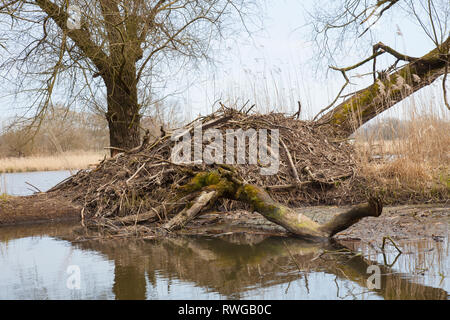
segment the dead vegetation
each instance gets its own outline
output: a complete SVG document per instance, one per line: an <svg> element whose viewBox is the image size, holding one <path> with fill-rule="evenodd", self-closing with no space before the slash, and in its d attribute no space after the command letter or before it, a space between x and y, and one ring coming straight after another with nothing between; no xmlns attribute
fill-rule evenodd
<svg viewBox="0 0 450 320"><path fill-rule="evenodd" d="M416 105L409 105L408 119L400 123L388 119L373 125L368 135L363 132L356 134L355 146L357 165L361 175L365 177L371 188L375 187L383 191L385 195L385 203L392 204L410 202L417 203L445 201L449 199L450 185L450 125L445 109L441 115L437 108L431 108L432 104L427 103L429 108L422 106L418 112Z"/></svg>
<svg viewBox="0 0 450 320"><path fill-rule="evenodd" d="M23 157L12 157L0 158L0 173L10 173L22 172L43 171L72 170L83 169L96 166L105 156L106 152L84 151L71 151L69 152L57 153L53 155L43 155Z"/></svg>
<svg viewBox="0 0 450 320"><path fill-rule="evenodd" d="M181 227L198 214L210 210L220 210L227 211L261 205L253 198L264 199L260 212L266 210L266 205L289 211L288 207L321 204L361 203L366 200L370 192L364 189L365 181L356 172L353 147L345 140L336 141L319 126L312 122L301 121L281 114L253 114L223 107L222 109L208 116L199 119L203 124L203 129L217 128L225 135L229 129L256 129L279 130L279 172L274 175L260 175L261 164L228 165L224 164L176 164L169 161L175 142L172 138L173 132L168 132L156 141L142 144L139 148L119 153L112 158L103 160L94 170L84 170L51 189L48 193L61 195L82 206L81 216L85 225L104 228L114 233L133 233L152 234L155 230L148 225L165 226L164 230L173 230ZM173 225L176 213L179 217L189 216ZM193 130L194 122L184 127L188 131ZM246 140L246 156L249 151L249 140Z"/></svg>

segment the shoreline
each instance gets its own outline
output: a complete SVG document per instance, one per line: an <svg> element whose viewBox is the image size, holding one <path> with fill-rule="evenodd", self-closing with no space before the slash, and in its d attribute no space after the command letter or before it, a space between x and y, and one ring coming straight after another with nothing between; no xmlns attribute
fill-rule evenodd
<svg viewBox="0 0 450 320"><path fill-rule="evenodd" d="M96 165L105 157L106 153L102 152L88 151L71 151L53 155L41 155L25 157L16 157L0 158L0 174L9 173L39 172L51 171L74 170L86 169Z"/></svg>
<svg viewBox="0 0 450 320"><path fill-rule="evenodd" d="M337 234L334 238L338 240L351 241L370 241L379 240L384 236L390 236L395 239L411 240L420 238L441 239L448 236L448 226L450 214L450 205L446 203L433 203L431 204L419 204L385 206L381 217L366 217L351 227ZM5 227L43 225L50 225L60 222L71 222L77 225L82 219L81 214L81 207L73 205L66 199L50 196L46 194L37 194L32 196L0 198L0 230ZM206 213L194 221L190 222L180 234L180 236L216 236L220 234L244 233L290 237L295 237L280 226L269 221L259 214L244 210L236 210L227 212L216 212ZM353 206L340 207L329 205L331 206L315 206L296 208L294 210L322 224Z"/></svg>

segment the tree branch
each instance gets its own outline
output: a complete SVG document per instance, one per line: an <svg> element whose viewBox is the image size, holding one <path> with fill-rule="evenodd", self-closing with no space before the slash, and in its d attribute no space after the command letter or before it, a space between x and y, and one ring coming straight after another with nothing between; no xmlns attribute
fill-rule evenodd
<svg viewBox="0 0 450 320"><path fill-rule="evenodd" d="M386 46L378 43L378 47L388 52L400 60L408 61L410 62L392 73L383 73L371 86L359 91L347 99L319 118L318 124L323 125L328 125L335 133L339 137L347 137L363 124L382 112L424 87L430 84L441 76L447 73L446 69L449 62L449 58L450 36L446 41L439 46L420 58L411 57L401 54ZM334 68L338 71L355 69L353 68L363 64L359 63L357 65L342 69ZM374 53L371 58L377 57ZM371 59L366 59L365 63Z"/></svg>
<svg viewBox="0 0 450 320"><path fill-rule="evenodd" d="M92 41L90 33L85 27L78 29L69 29L67 26L67 21L69 17L68 13L55 4L48 0L35 0L35 2L58 26L62 30L68 35L83 52L95 65L99 72L106 72L109 65L109 58L103 51L103 50Z"/></svg>

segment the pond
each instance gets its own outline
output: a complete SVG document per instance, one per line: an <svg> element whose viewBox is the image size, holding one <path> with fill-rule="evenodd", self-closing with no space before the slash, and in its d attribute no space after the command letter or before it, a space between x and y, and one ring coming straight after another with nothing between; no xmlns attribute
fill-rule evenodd
<svg viewBox="0 0 450 320"><path fill-rule="evenodd" d="M0 231L0 299L241 299L447 299L450 288L449 238L433 240L397 241L401 254L391 245L383 253L376 244L357 241L312 243L290 238L251 235L238 231L218 237L192 237L168 239L162 241L124 240L101 240L77 241L74 231L78 224L54 224L2 227ZM68 176L67 172L47 174L39 173L10 175L6 177L9 190L18 194L28 193L26 180L43 191Z"/></svg>
<svg viewBox="0 0 450 320"><path fill-rule="evenodd" d="M71 175L71 171L48 171L46 172L34 172L12 173L0 173L0 194L4 193L16 196L23 196L30 195L39 190L44 192Z"/></svg>
<svg viewBox="0 0 450 320"><path fill-rule="evenodd" d="M353 244L356 254L344 250L337 244L318 244L305 242L295 239L272 237L251 237L238 233L220 238L181 238L158 241L127 240L91 241L77 242L70 239L76 226L69 224L56 224L24 227L3 227L0 232L0 299L234 299L447 299L450 286L449 275L450 265L448 240L441 242L429 241L399 242L403 253L398 257L395 248L384 255ZM381 274L379 288L370 288L370 269L371 264L377 266ZM333 253L321 256L325 252Z"/></svg>

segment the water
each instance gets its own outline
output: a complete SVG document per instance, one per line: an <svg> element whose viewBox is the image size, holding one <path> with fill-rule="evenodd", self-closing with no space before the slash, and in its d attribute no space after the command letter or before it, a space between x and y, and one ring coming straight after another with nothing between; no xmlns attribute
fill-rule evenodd
<svg viewBox="0 0 450 320"><path fill-rule="evenodd" d="M384 254L375 245L356 242L346 242L344 247L335 243L310 243L295 239L259 236L237 233L219 238L181 238L158 241L127 240L75 241L74 230L78 224L47 224L43 225L6 227L0 228L0 299L447 299L450 288L450 263L448 238L442 241L426 240L397 242L403 253L399 255L396 249L390 245ZM69 172L6 174L9 193L22 195L32 193L24 180L43 190L47 189L68 176ZM368 268L375 264L381 273L379 289L371 289Z"/></svg>
<svg viewBox="0 0 450 320"><path fill-rule="evenodd" d="M45 172L35 172L13 173L8 173L0 174L0 194L5 193L16 196L24 196L34 194L37 190L31 186L33 186L44 192L71 175L70 171L49 171Z"/></svg>
<svg viewBox="0 0 450 320"><path fill-rule="evenodd" d="M123 240L72 242L74 225L65 224L2 228L0 232L0 299L260 299L447 299L450 287L449 274L449 242L421 241L399 243L404 252L391 267L385 266L392 263L396 255L395 249L390 251L385 258L382 254L371 255L368 248L362 248L353 243L363 255L345 254L334 254L317 258L323 250L338 252L339 245L309 243L294 239L267 237L250 237L244 234L236 234L220 238L181 238L159 241ZM373 264L378 265L381 271L381 289L369 289L367 267ZM73 282L71 267L76 265L80 272L78 282ZM73 286L79 282L79 289Z"/></svg>

